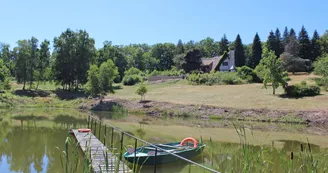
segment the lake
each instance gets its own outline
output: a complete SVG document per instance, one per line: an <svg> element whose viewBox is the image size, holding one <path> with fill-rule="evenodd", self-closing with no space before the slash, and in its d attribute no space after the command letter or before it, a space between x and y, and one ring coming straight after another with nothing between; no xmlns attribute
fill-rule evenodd
<svg viewBox="0 0 328 173"><path fill-rule="evenodd" d="M325 133L325 128L309 127L302 125L244 122L232 122L220 120L212 120L189 118L151 117L143 115L120 115L107 112L80 112L75 110L53 109L2 109L0 116L0 167L1 173L17 172L30 173L41 173L45 172L56 173L66 172L62 163L62 153L65 149L65 141L69 136L68 131L73 128L82 128L87 126L88 115L91 114L123 130L153 143L161 143L179 141L186 137L193 137L204 142L207 146L202 155L192 160L223 172L257 172L282 172L289 169L293 172L305 172L316 169L321 172L328 167L327 154L328 138L314 133ZM205 172L195 166L190 166L183 162L158 166L156 172L190 172ZM83 159L83 155L75 148L73 139L68 153L73 158ZM125 136L124 141L124 151L134 145L134 140ZM153 166L143 166L139 172L153 172ZM115 145L118 146L120 138L119 133L115 133L114 137ZM309 167L310 163L317 163L316 167ZM81 167L74 172L82 172ZM293 161L291 162L291 152L293 152ZM105 135L102 127L101 136ZM311 153L307 141L309 141ZM143 145L138 142L138 146Z"/></svg>

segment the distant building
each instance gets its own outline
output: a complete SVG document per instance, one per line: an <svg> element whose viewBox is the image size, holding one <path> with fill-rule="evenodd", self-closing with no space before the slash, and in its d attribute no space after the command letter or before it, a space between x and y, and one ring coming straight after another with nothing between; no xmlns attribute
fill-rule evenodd
<svg viewBox="0 0 328 173"><path fill-rule="evenodd" d="M211 58L204 58L200 59L202 60L201 70L204 72L211 72L212 70L221 71L236 71L235 66L235 54L234 50L230 50L232 51L229 51L228 56L223 62L219 68L217 68L218 65L220 61L223 56L218 56Z"/></svg>

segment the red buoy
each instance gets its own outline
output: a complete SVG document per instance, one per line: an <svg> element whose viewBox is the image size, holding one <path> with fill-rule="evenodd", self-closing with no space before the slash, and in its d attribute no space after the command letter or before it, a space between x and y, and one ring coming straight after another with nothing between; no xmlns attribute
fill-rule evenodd
<svg viewBox="0 0 328 173"><path fill-rule="evenodd" d="M78 132L84 133L91 132L91 129L78 129Z"/></svg>

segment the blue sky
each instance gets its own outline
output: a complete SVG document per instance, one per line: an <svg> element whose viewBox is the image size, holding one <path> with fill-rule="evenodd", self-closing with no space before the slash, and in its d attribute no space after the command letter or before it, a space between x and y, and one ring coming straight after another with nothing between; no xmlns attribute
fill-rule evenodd
<svg viewBox="0 0 328 173"><path fill-rule="evenodd" d="M327 7L328 1L322 0L313 1L305 0L206 0L101 0L55 0L51 1L43 0L0 0L1 23L0 30L0 42L9 43L12 47L16 45L16 41L20 39L27 39L34 36L41 40L47 39L53 41L54 36L59 36L61 32L68 28L75 29L85 29L96 41L96 47L100 48L105 40L111 41L115 44L146 43L151 44L162 42L170 42L177 43L178 39L182 39L185 42L192 40L198 41L204 38L209 37L219 40L225 32L230 41L234 40L237 34L240 34L244 43L251 43L256 32L259 33L261 40L266 40L269 32L278 27L282 33L285 26L292 27L298 32L303 24L311 37L315 28L321 34L328 29L327 21L328 15L325 8Z"/></svg>

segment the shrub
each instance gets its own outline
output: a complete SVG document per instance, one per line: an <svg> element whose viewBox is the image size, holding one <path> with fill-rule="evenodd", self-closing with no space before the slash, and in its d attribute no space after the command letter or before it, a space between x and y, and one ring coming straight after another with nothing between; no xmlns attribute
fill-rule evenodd
<svg viewBox="0 0 328 173"><path fill-rule="evenodd" d="M152 76L180 76L186 73L184 71L183 69L179 70L175 67L174 66L171 70L159 71L155 70L149 75Z"/></svg>
<svg viewBox="0 0 328 173"><path fill-rule="evenodd" d="M319 95L320 93L320 87L315 85L312 86L308 85L307 84L305 81L303 81L299 84L293 85L285 87L285 94L288 96L293 97L297 97L312 96Z"/></svg>
<svg viewBox="0 0 328 173"><path fill-rule="evenodd" d="M137 75L143 76L144 75L142 71L134 67L131 67L131 68L124 72L125 77L126 76Z"/></svg>
<svg viewBox="0 0 328 173"><path fill-rule="evenodd" d="M123 85L130 85L128 86L134 85L138 83L143 81L143 78L139 75L128 75L124 77L122 81Z"/></svg>
<svg viewBox="0 0 328 173"><path fill-rule="evenodd" d="M323 87L324 90L328 90L328 77L324 77L320 78L314 78L314 80L318 86Z"/></svg>
<svg viewBox="0 0 328 173"><path fill-rule="evenodd" d="M193 73L188 76L187 79L190 84L197 85L216 85L214 84L221 85L226 85L241 84L245 82L236 74L238 73L230 72L212 72L210 73L201 74L197 73Z"/></svg>
<svg viewBox="0 0 328 173"><path fill-rule="evenodd" d="M261 83L262 81L256 74L254 70L251 68L247 66L243 66L241 67L237 67L237 74L241 79L245 80L250 83Z"/></svg>

